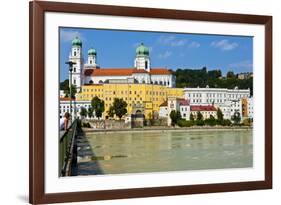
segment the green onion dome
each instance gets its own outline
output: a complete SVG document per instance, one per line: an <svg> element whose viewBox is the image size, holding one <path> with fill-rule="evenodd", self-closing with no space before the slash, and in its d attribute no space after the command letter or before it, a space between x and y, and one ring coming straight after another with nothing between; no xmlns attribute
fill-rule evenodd
<svg viewBox="0 0 281 205"><path fill-rule="evenodd" d="M97 55L95 54L97 54L95 49L92 48L88 50L88 55L95 56Z"/></svg>
<svg viewBox="0 0 281 205"><path fill-rule="evenodd" d="M149 51L148 47L144 46L144 45L142 42L141 45L138 46L136 50L136 54L139 55L147 55L148 56L149 55Z"/></svg>
<svg viewBox="0 0 281 205"><path fill-rule="evenodd" d="M82 41L77 37L75 37L72 41L72 46L82 46Z"/></svg>

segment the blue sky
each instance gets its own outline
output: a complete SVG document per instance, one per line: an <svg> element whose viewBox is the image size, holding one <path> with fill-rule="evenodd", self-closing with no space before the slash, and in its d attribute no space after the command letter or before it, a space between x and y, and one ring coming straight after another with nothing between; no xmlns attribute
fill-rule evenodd
<svg viewBox="0 0 281 205"><path fill-rule="evenodd" d="M81 39L83 44L82 48L84 59L87 60L87 51L91 48L95 48L97 52L97 61L101 68L124 68L133 67L135 55L135 49L140 43L144 43L150 50L151 67L166 67L175 70L178 68L188 68L199 69L205 66L210 70L217 69L221 69L224 75L229 69L236 73L243 72L252 72L253 56L253 41L252 37L240 36L211 35L189 34L168 33L158 32L139 32L133 31L111 30L86 29L70 28L60 28L60 80L68 79L67 72L68 69L65 63L68 59L69 52L71 51L71 42L73 38L77 36Z"/></svg>

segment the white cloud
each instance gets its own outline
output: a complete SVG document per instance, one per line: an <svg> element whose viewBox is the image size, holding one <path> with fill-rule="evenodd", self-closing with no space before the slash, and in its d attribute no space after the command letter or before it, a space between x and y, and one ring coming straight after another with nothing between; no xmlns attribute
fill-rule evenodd
<svg viewBox="0 0 281 205"><path fill-rule="evenodd" d="M239 46L238 43L234 42L229 42L229 40L225 39L223 40L217 41L213 41L210 45L213 47L217 48L223 51L229 51L234 49L238 47Z"/></svg>
<svg viewBox="0 0 281 205"><path fill-rule="evenodd" d="M77 31L68 31L62 30L60 33L60 38L63 42L67 42L72 41L75 37L79 37L82 41L86 41L85 40L81 34L82 33L80 33Z"/></svg>
<svg viewBox="0 0 281 205"><path fill-rule="evenodd" d="M171 46L184 46L187 42L187 40L183 39L177 39L171 42Z"/></svg>
<svg viewBox="0 0 281 205"><path fill-rule="evenodd" d="M230 64L229 65L230 68L252 68L253 66L252 62L249 60L245 60L243 61L242 61Z"/></svg>
<svg viewBox="0 0 281 205"><path fill-rule="evenodd" d="M190 48L199 48L201 46L200 43L196 42L197 41L193 41L187 46Z"/></svg>
<svg viewBox="0 0 281 205"><path fill-rule="evenodd" d="M170 51L165 51L165 52L158 55L158 58L163 59L165 59L171 56L172 54L172 52Z"/></svg>
<svg viewBox="0 0 281 205"><path fill-rule="evenodd" d="M168 36L161 36L159 37L157 42L160 44L170 46L176 47L179 46L184 46L187 42L187 40L185 39L181 39L174 37L176 36L170 35Z"/></svg>

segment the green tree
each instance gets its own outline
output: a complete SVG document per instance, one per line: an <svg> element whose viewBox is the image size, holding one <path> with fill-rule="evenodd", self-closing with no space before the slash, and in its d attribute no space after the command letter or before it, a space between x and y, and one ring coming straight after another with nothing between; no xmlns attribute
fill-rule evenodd
<svg viewBox="0 0 281 205"><path fill-rule="evenodd" d="M228 71L226 76L228 77L226 78L236 78L236 76L233 71Z"/></svg>
<svg viewBox="0 0 281 205"><path fill-rule="evenodd" d="M110 106L109 110L107 112L108 116L112 118L114 117L115 113L114 107L112 106Z"/></svg>
<svg viewBox="0 0 281 205"><path fill-rule="evenodd" d="M218 108L217 111L217 123L220 125L222 125L224 118L223 119L224 116L220 108Z"/></svg>
<svg viewBox="0 0 281 205"><path fill-rule="evenodd" d="M194 121L194 116L191 112L190 115L190 121Z"/></svg>
<svg viewBox="0 0 281 205"><path fill-rule="evenodd" d="M96 96L91 100L91 106L94 112L95 112L95 116L98 117L98 120L101 116L102 118L102 113L103 113L105 108L104 107L104 101L100 99Z"/></svg>
<svg viewBox="0 0 281 205"><path fill-rule="evenodd" d="M121 98L114 98L114 101L112 107L113 107L112 110L113 110L115 115L118 116L121 121L122 116L124 116L127 112L127 105L126 101L125 101Z"/></svg>
<svg viewBox="0 0 281 205"><path fill-rule="evenodd" d="M205 124L204 121L203 116L200 111L198 111L196 117L196 122L195 120L196 125L197 125L201 126Z"/></svg>
<svg viewBox="0 0 281 205"><path fill-rule="evenodd" d="M68 89L69 89L69 80L67 79L62 82L60 82L60 90L64 90L64 91Z"/></svg>
<svg viewBox="0 0 281 205"><path fill-rule="evenodd" d="M203 116L199 110L197 113L197 115L196 120L199 121L199 120L203 120Z"/></svg>
<svg viewBox="0 0 281 205"><path fill-rule="evenodd" d="M231 126L232 122L231 124L231 120L227 119L225 119L222 121L222 125L225 126Z"/></svg>
<svg viewBox="0 0 281 205"><path fill-rule="evenodd" d="M251 119L249 118L243 120L243 125L246 126L251 126Z"/></svg>
<svg viewBox="0 0 281 205"><path fill-rule="evenodd" d="M234 120L234 124L239 124L241 120L241 117L239 112L237 111L236 110L233 116L232 117L233 122Z"/></svg>
<svg viewBox="0 0 281 205"><path fill-rule="evenodd" d="M75 99L75 96L77 92L77 90L75 85L71 85L71 96L70 95L70 89L68 86L65 91L64 89L65 97L70 97L72 97L70 98Z"/></svg>
<svg viewBox="0 0 281 205"><path fill-rule="evenodd" d="M222 75L221 74L221 70L212 70L207 72L208 78L212 79L216 79L221 77Z"/></svg>
<svg viewBox="0 0 281 205"><path fill-rule="evenodd" d="M173 110L172 110L170 114L170 117L172 122L172 126L175 126L180 119L181 119L181 115L179 111Z"/></svg>
<svg viewBox="0 0 281 205"><path fill-rule="evenodd" d="M225 88L232 89L236 86L237 86L242 89L248 89L249 87L251 95L253 94L253 78L251 77L248 79L239 79L235 76L237 75L231 71L228 75L229 78L226 78L222 77L221 70L212 70L208 71L205 67L201 69L195 69L179 68L175 71L171 71L176 77L176 87L181 87L179 88L188 87L206 87L207 85L211 88Z"/></svg>
<svg viewBox="0 0 281 205"><path fill-rule="evenodd" d="M190 121L188 121L184 119L180 119L180 121L179 119L177 123L179 127L189 127L193 126L194 122L189 120Z"/></svg>
<svg viewBox="0 0 281 205"><path fill-rule="evenodd" d="M218 120L222 120L221 121L225 118L223 118L224 116L220 108L218 108L217 111L217 116Z"/></svg>
<svg viewBox="0 0 281 205"><path fill-rule="evenodd" d="M93 117L93 111L92 107L89 107L87 113L88 113L88 117L91 118Z"/></svg>
<svg viewBox="0 0 281 205"><path fill-rule="evenodd" d="M80 114L81 117L86 117L87 115L87 109L85 107L81 107Z"/></svg>
<svg viewBox="0 0 281 205"><path fill-rule="evenodd" d="M216 120L213 115L210 115L210 118L206 119L204 124L210 125L211 126L215 126L216 124Z"/></svg>

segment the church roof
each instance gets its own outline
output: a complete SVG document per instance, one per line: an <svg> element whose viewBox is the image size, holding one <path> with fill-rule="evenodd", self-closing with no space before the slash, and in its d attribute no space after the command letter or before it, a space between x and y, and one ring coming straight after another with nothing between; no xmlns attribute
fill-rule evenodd
<svg viewBox="0 0 281 205"><path fill-rule="evenodd" d="M139 69L135 69L134 68L133 73L149 73L145 70L141 69L137 70Z"/></svg>
<svg viewBox="0 0 281 205"><path fill-rule="evenodd" d="M195 105L190 107L191 111L216 111L216 108L214 106L210 105L202 106L204 105Z"/></svg>
<svg viewBox="0 0 281 205"><path fill-rule="evenodd" d="M154 68L150 70L150 74L155 75L161 75L165 74L168 75L173 73L169 70L165 68Z"/></svg>
<svg viewBox="0 0 281 205"><path fill-rule="evenodd" d="M168 106L168 102L167 101L163 102L160 106L160 107L164 107Z"/></svg>
<svg viewBox="0 0 281 205"><path fill-rule="evenodd" d="M179 102L180 106L187 106L191 103L188 102L190 101L185 99L180 99Z"/></svg>
<svg viewBox="0 0 281 205"><path fill-rule="evenodd" d="M70 101L70 98L68 97L62 97L61 96L60 101Z"/></svg>
<svg viewBox="0 0 281 205"><path fill-rule="evenodd" d="M147 73L147 71L143 70L138 70L134 68L101 68L97 69L89 69L85 70L84 74L87 76L130 76L134 73ZM149 73L153 75L167 75L171 74L171 71L170 71L165 68L152 68Z"/></svg>
<svg viewBox="0 0 281 205"><path fill-rule="evenodd" d="M136 52L137 56L148 56L149 54L149 48L147 47L142 43L137 47Z"/></svg>
<svg viewBox="0 0 281 205"><path fill-rule="evenodd" d="M82 46L82 41L76 36L72 41L72 46Z"/></svg>

